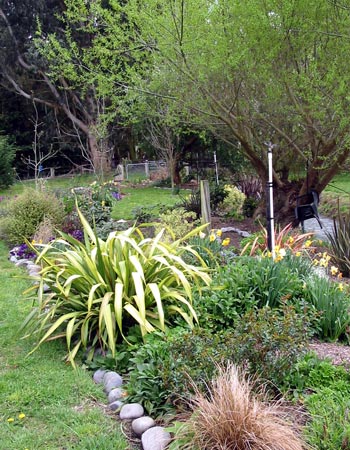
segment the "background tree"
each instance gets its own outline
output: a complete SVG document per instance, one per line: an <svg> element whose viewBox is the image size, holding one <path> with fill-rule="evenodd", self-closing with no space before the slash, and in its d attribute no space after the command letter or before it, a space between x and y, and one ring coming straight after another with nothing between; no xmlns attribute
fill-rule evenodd
<svg viewBox="0 0 350 450"><path fill-rule="evenodd" d="M18 1L6 2L0 9L1 28L0 33L4 46L6 64L1 70L1 81L2 85L27 99L46 106L54 111L59 135L68 134L76 136L85 156L97 172L108 168L111 146L108 140L111 123L121 114L118 107L125 95L130 75L137 66L137 58L138 53L135 48L131 56L130 27L123 6L114 1L97 1L91 2L66 0L62 1L40 2L30 10L31 2L27 0L24 5ZM18 26L18 17L25 7L30 12L31 21L23 30ZM70 132L61 132L62 115L71 122ZM58 11L59 15L50 21L46 17L54 11ZM38 23L40 27L35 34Z"/></svg>
<svg viewBox="0 0 350 450"><path fill-rule="evenodd" d="M10 141L9 137L0 134L0 188L6 188L13 184L15 178L15 174L13 168L13 163L15 156L16 150L14 146Z"/></svg>
<svg viewBox="0 0 350 450"><path fill-rule="evenodd" d="M202 127L213 131L227 142L240 143L242 151L263 181L267 178L266 143L271 141L275 144L274 161L274 176L277 215L282 218L292 215L295 196L304 193L311 188L321 192L343 165L349 154L349 97L347 91L350 75L347 55L350 49L350 41L346 38L350 23L349 11L325 0L278 2L274 0L231 1L183 0L151 0L146 4L131 0L128 4L133 7L135 20L139 20L140 40L148 42L153 49L153 73L148 78L145 90L156 91L161 86L166 86L167 95L187 109Z"/></svg>

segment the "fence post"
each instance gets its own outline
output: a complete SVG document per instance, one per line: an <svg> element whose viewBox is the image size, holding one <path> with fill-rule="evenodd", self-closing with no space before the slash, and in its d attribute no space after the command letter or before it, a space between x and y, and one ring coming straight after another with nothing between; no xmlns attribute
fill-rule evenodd
<svg viewBox="0 0 350 450"><path fill-rule="evenodd" d="M147 160L145 163L145 172L146 178L149 178L150 174L149 173L149 163Z"/></svg>
<svg viewBox="0 0 350 450"><path fill-rule="evenodd" d="M201 219L203 224L205 223L209 223L208 227L210 230L211 226L211 220L210 199L210 193L209 184L208 180L201 180L200 183L200 187L201 209Z"/></svg>

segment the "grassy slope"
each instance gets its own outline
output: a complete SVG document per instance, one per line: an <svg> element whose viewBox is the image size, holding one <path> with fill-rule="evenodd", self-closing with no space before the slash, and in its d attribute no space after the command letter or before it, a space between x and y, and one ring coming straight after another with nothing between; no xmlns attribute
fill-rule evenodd
<svg viewBox="0 0 350 450"><path fill-rule="evenodd" d="M173 195L171 189L163 189L152 187L122 187L121 192L125 195L121 201L117 203L112 212L112 217L115 219L124 219L126 220L134 218L133 209L141 207L147 208L155 206L152 212L159 210L159 207L163 205L169 206L173 206L181 200L180 196L188 195L190 191L181 191L180 195Z"/></svg>
<svg viewBox="0 0 350 450"><path fill-rule="evenodd" d="M102 410L107 401L100 386L95 386L91 379L91 374L81 369L76 371L62 362L65 350L62 342L52 342L44 345L32 355L26 358L27 354L33 346L33 340L21 340L17 330L30 308L30 302L22 296L22 292L28 285L28 281L16 277L25 273L7 261L7 250L0 242L0 446L1 450L59 450L63 449L100 450L125 450L129 447L121 434L117 423ZM23 413L27 416L22 420L18 418L19 413ZM9 423L8 418L15 418L14 422Z"/></svg>
<svg viewBox="0 0 350 450"><path fill-rule="evenodd" d="M343 173L336 176L321 195L320 212L330 217L336 216L338 209L338 203L342 213L350 213L350 173Z"/></svg>

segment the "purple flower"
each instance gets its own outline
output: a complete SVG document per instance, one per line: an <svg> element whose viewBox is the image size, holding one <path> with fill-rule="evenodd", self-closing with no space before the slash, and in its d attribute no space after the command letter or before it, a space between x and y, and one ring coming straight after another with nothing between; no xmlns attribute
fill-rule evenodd
<svg viewBox="0 0 350 450"><path fill-rule="evenodd" d="M111 192L112 197L113 197L117 200L121 200L122 198L121 194L119 192L113 191L115 192Z"/></svg>
<svg viewBox="0 0 350 450"><path fill-rule="evenodd" d="M71 232L70 231L71 236L80 241L84 240L83 239L84 234L83 233L81 230L76 229Z"/></svg>

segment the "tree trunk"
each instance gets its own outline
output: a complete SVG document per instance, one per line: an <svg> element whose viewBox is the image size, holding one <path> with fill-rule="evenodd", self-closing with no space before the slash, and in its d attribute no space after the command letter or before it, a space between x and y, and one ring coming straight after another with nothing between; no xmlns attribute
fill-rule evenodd
<svg viewBox="0 0 350 450"><path fill-rule="evenodd" d="M88 137L89 148L91 157L91 161L95 173L102 174L109 170L110 170L110 164L107 152L100 149L98 143L96 136L92 134L89 134Z"/></svg>

